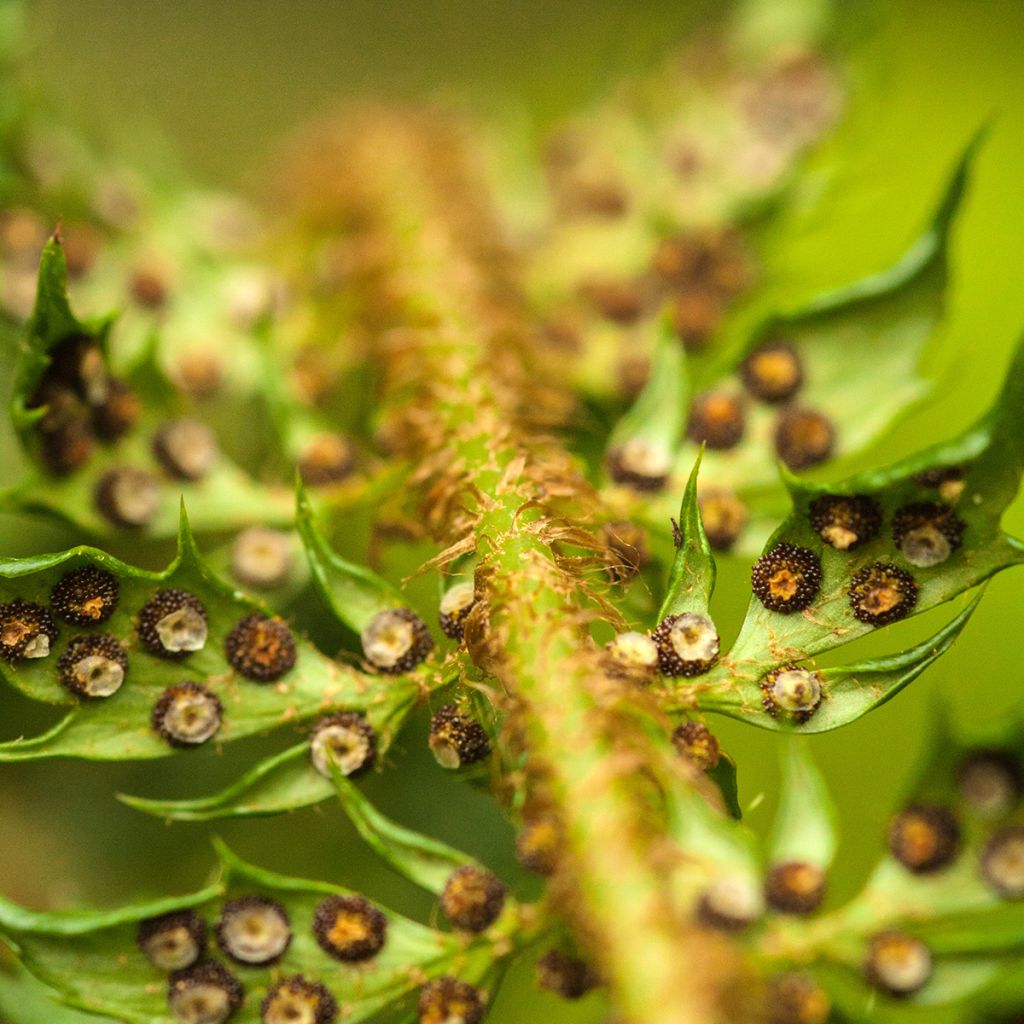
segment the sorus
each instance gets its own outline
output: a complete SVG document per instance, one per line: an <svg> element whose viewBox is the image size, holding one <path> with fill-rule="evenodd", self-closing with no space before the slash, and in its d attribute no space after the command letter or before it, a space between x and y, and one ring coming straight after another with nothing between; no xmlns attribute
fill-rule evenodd
<svg viewBox="0 0 1024 1024"><path fill-rule="evenodd" d="M333 895L323 900L316 908L313 925L314 936L323 950L336 959L347 962L359 962L373 957L384 947L387 934L387 917L362 896L343 896Z"/></svg>
<svg viewBox="0 0 1024 1024"><path fill-rule="evenodd" d="M224 904L216 928L216 935L219 946L228 957L245 966L263 966L277 962L288 948L293 938L289 916L282 905L264 896L250 895L234 899Z"/></svg>
<svg viewBox="0 0 1024 1024"><path fill-rule="evenodd" d="M42 658L49 655L52 645L58 637L58 630L49 612L45 607L17 598L8 603L0 604L0 657L9 662Z"/></svg>
<svg viewBox="0 0 1024 1024"><path fill-rule="evenodd" d="M980 867L983 879L1003 898L1014 900L1024 898L1024 826L1014 825L999 829L988 839L981 854Z"/></svg>
<svg viewBox="0 0 1024 1024"><path fill-rule="evenodd" d="M442 767L456 769L473 764L487 757L491 749L489 737L480 723L459 711L458 705L445 703L431 718L428 743L435 758Z"/></svg>
<svg viewBox="0 0 1024 1024"><path fill-rule="evenodd" d="M598 985L598 979L589 964L579 958L552 948L537 960L536 975L539 987L568 1000L579 999Z"/></svg>
<svg viewBox="0 0 1024 1024"><path fill-rule="evenodd" d="M785 542L777 544L755 562L751 576L753 592L765 607L773 611L788 614L805 609L813 602L819 591L822 580L821 564L818 555L809 549Z"/></svg>
<svg viewBox="0 0 1024 1024"><path fill-rule="evenodd" d="M418 1002L418 1024L481 1024L484 1018L484 1003L481 993L474 987L452 976L443 976L427 983L421 990Z"/></svg>
<svg viewBox="0 0 1024 1024"><path fill-rule="evenodd" d="M881 529L882 517L881 507L875 499L867 495L822 495L810 503L809 516L811 527L827 544L840 551L851 551L876 537Z"/></svg>
<svg viewBox="0 0 1024 1024"><path fill-rule="evenodd" d="M110 377L108 383L106 398L92 409L92 426L98 438L109 443L115 442L127 434L137 423L141 415L142 407L138 397L121 379Z"/></svg>
<svg viewBox="0 0 1024 1024"><path fill-rule="evenodd" d="M175 972L170 977L168 991L168 1003L175 1018L185 1024L223 1024L239 1010L244 1000L244 991L240 982L223 965L211 960L202 960L191 966Z"/></svg>
<svg viewBox="0 0 1024 1024"><path fill-rule="evenodd" d="M335 762L344 776L356 776L369 769L374 762L376 750L376 737L373 728L362 715L350 712L328 716L317 722L310 735L310 753L313 765L319 773L327 778L331 777L330 763Z"/></svg>
<svg viewBox="0 0 1024 1024"><path fill-rule="evenodd" d="M231 570L236 579L245 586L260 589L275 589L287 583L292 573L293 566L292 549L288 535L266 527L256 526L242 531L234 541L231 557Z"/></svg>
<svg viewBox="0 0 1024 1024"><path fill-rule="evenodd" d="M491 872L473 865L464 865L456 870L448 879L440 897L441 909L457 929L472 932L482 932L492 925L503 909L506 895L506 886Z"/></svg>
<svg viewBox="0 0 1024 1024"><path fill-rule="evenodd" d="M159 511L161 496L159 484L151 474L133 467L119 467L108 471L99 479L95 493L95 504L98 511L114 525L127 528L140 528L149 524Z"/></svg>
<svg viewBox="0 0 1024 1024"><path fill-rule="evenodd" d="M208 632L206 608L195 595L177 588L166 588L158 591L140 610L135 628L142 644L152 653L160 657L173 660L182 658L205 647Z"/></svg>
<svg viewBox="0 0 1024 1024"><path fill-rule="evenodd" d="M767 673L759 684L762 694L762 703L766 711L774 718L781 713L787 714L800 723L808 721L822 703L822 676L817 672L808 670L796 665L786 665Z"/></svg>
<svg viewBox="0 0 1024 1024"><path fill-rule="evenodd" d="M297 650L294 638L288 626L278 617L270 618L259 613L253 613L240 620L226 636L224 646L226 656L232 667L244 677L257 682L270 682L278 679L291 670L297 660Z"/></svg>
<svg viewBox="0 0 1024 1024"><path fill-rule="evenodd" d="M893 520L893 538L900 551L910 564L920 568L928 568L945 562L952 552L961 546L965 524L949 506L934 503L920 502L901 507L895 514Z"/></svg>
<svg viewBox="0 0 1024 1024"><path fill-rule="evenodd" d="M166 971L177 971L192 965L205 953L207 940L205 923L193 910L173 912L141 922L137 934L137 944L140 950L156 968Z"/></svg>
<svg viewBox="0 0 1024 1024"><path fill-rule="evenodd" d="M516 836L515 847L516 857L523 866L537 874L547 876L553 875L557 867L562 840L562 831L558 820L550 815L542 815L532 820L527 821Z"/></svg>
<svg viewBox="0 0 1024 1024"><path fill-rule="evenodd" d="M708 616L694 613L667 616L658 626L652 636L658 650L660 671L663 675L693 677L707 672L719 655L720 642L716 627Z"/></svg>
<svg viewBox="0 0 1024 1024"><path fill-rule="evenodd" d="M976 750L969 753L962 761L957 772L957 782L960 795L972 810L988 818L997 818L1010 812L1019 802L1024 788L1020 762L1009 752L1001 750Z"/></svg>
<svg viewBox="0 0 1024 1024"><path fill-rule="evenodd" d="M202 744L214 736L222 724L223 704L208 688L192 681L186 681L166 688L155 703L151 717L152 728L171 746L185 748Z"/></svg>
<svg viewBox="0 0 1024 1024"><path fill-rule="evenodd" d="M659 666L659 652L655 641L647 634L636 631L629 631L616 635L605 647L606 656L603 660L603 665L608 674L621 678L631 679L638 683L648 683Z"/></svg>
<svg viewBox="0 0 1024 1024"><path fill-rule="evenodd" d="M870 939L864 967L865 975L870 984L894 997L901 998L908 997L923 988L932 974L932 958L930 950L923 942L902 932L891 930L876 934Z"/></svg>
<svg viewBox="0 0 1024 1024"><path fill-rule="evenodd" d="M812 913L819 908L824 899L826 887L826 874L819 865L805 861L793 860L774 865L767 873L765 884L765 898L769 907L779 913L795 915L804 915Z"/></svg>
<svg viewBox="0 0 1024 1024"><path fill-rule="evenodd" d="M745 387L750 394L764 402L777 403L787 401L798 391L803 382L803 367L798 353L791 344L779 341L766 344L751 352L744 360L741 367L741 375Z"/></svg>
<svg viewBox="0 0 1024 1024"><path fill-rule="evenodd" d="M310 486L321 486L339 482L350 476L356 468L356 455L355 448L351 440L343 435L335 433L320 433L310 439L301 453L298 464L298 469L304 483Z"/></svg>
<svg viewBox="0 0 1024 1024"><path fill-rule="evenodd" d="M721 324L724 312L724 305L720 296L710 289L698 286L690 286L680 291L673 301L672 308L672 318L675 331L687 352L695 352L705 348Z"/></svg>
<svg viewBox="0 0 1024 1024"><path fill-rule="evenodd" d="M160 464L169 475L177 479L191 481L202 480L214 467L218 458L218 446L212 431L203 423L189 418L164 423L154 435L152 443L153 452Z"/></svg>
<svg viewBox="0 0 1024 1024"><path fill-rule="evenodd" d="M849 590L849 603L857 620L873 625L884 625L906 617L916 605L919 585L910 573L893 564L876 562L857 571L851 579Z"/></svg>
<svg viewBox="0 0 1024 1024"><path fill-rule="evenodd" d="M445 592L440 603L439 614L439 624L444 635L451 639L461 642L464 637L465 619L476 603L474 583L467 581L463 581L452 586Z"/></svg>
<svg viewBox="0 0 1024 1024"><path fill-rule="evenodd" d="M752 880L745 877L735 876L718 879L704 890L697 905L697 918L702 924L715 929L728 932L742 931L751 925L762 915L764 907L762 894Z"/></svg>
<svg viewBox="0 0 1024 1024"><path fill-rule="evenodd" d="M689 438L698 444L705 443L709 449L727 450L736 446L742 438L745 430L745 412L743 400L738 396L725 393L711 392L696 396L691 405L687 430Z"/></svg>
<svg viewBox="0 0 1024 1024"><path fill-rule="evenodd" d="M776 421L774 442L777 454L790 469L797 470L809 468L826 460L832 455L835 443L835 429L830 420L820 412L800 407L790 407L783 410Z"/></svg>
<svg viewBox="0 0 1024 1024"><path fill-rule="evenodd" d="M406 608L394 608L378 612L362 630L361 641L364 654L368 662L379 671L390 674L399 674L410 671L426 659L433 647L434 642L426 625L416 613Z"/></svg>
<svg viewBox="0 0 1024 1024"><path fill-rule="evenodd" d="M58 670L61 683L72 692L85 698L102 698L110 696L119 690L125 678L128 663L127 654L123 646L110 634L92 634L72 638L58 661Z"/></svg>
<svg viewBox="0 0 1024 1024"><path fill-rule="evenodd" d="M636 436L610 449L607 458L608 474L615 483L622 484L642 493L657 492L664 488L670 476L672 463L671 454L664 444Z"/></svg>
<svg viewBox="0 0 1024 1024"><path fill-rule="evenodd" d="M937 490L941 499L950 504L955 504L959 499L965 488L966 467L957 465L942 467L937 467L920 472L913 477L914 481L923 487Z"/></svg>
<svg viewBox="0 0 1024 1024"><path fill-rule="evenodd" d="M788 973L771 979L766 990L766 1024L826 1024L831 1014L831 1001L824 991L808 974Z"/></svg>
<svg viewBox="0 0 1024 1024"><path fill-rule="evenodd" d="M924 804L910 805L892 819L888 831L888 845L893 857L914 874L926 874L940 870L950 865L959 854L961 833L960 826L954 814L947 808L940 805Z"/></svg>
<svg viewBox="0 0 1024 1024"><path fill-rule="evenodd" d="M102 623L109 619L116 609L119 601L119 584L115 576L109 572L94 566L87 566L64 574L51 590L51 604L55 613L64 620L74 625L90 626Z"/></svg>
<svg viewBox="0 0 1024 1024"><path fill-rule="evenodd" d="M726 551L731 548L747 524L749 516L747 507L732 491L722 488L712 488L700 493L698 502L701 518L710 547L715 550Z"/></svg>
<svg viewBox="0 0 1024 1024"><path fill-rule="evenodd" d="M703 771L711 770L717 766L721 753L718 741L705 724L694 721L685 721L676 727L672 734L672 742L677 752Z"/></svg>
<svg viewBox="0 0 1024 1024"><path fill-rule="evenodd" d="M319 982L308 980L300 974L278 980L270 988L261 1003L261 1024L332 1024L338 1014L337 1003L327 988Z"/></svg>

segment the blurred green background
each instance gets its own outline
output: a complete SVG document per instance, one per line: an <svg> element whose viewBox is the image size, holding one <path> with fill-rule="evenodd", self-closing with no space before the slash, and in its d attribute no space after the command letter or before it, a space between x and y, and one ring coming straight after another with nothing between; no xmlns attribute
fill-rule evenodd
<svg viewBox="0 0 1024 1024"><path fill-rule="evenodd" d="M496 117L514 115L537 129L599 96L621 76L649 66L719 6L714 4L590 0L582 4L544 2L319 0L177 0L172 4L85 0L40 0L29 6L31 34L38 47L32 75L41 92L109 153L151 162L156 139L198 181L259 191L266 167L287 133L351 95L438 96ZM955 237L954 282L947 322L928 357L927 370L943 380L932 402L905 420L870 457L882 463L958 431L984 409L999 385L1012 346L1024 327L1024 4L1015 0L880 0L854 8L849 109L839 128L810 160L800 206L785 211L765 272L761 303L772 308L888 265L922 224L959 149L983 121L992 124ZM198 882L212 863L205 837L217 830L244 856L281 871L344 881L411 913L430 913L429 903L370 860L331 804L282 819L168 827L115 803L114 791L173 795L210 791L238 774L268 742L239 744L224 754L133 766L58 764L7 765L0 779L0 887L7 896L38 905L80 901L106 903ZM852 892L882 848L883 826L924 740L930 704L945 699L963 719L995 718L1020 702L1024 671L1013 639L1024 609L1024 572L999 577L954 650L895 701L845 730L814 739L813 748L833 785L847 838L833 884L833 901ZM423 753L424 722L413 722L386 773L366 784L371 796L398 819L462 845L530 891L510 854L510 833L486 797L454 782ZM741 797L754 828L766 828L775 803L778 740L769 734L724 721L719 735L740 762ZM528 967L513 972L490 1019L496 1024L530 1020L599 1021L605 1014L597 995L571 1007L534 990ZM717 616L726 635L735 630L746 605L748 565L727 559L721 564ZM946 607L859 643L849 653L883 652L922 639L952 614ZM56 537L5 519L0 524L0 551L15 555L56 545ZM47 715L8 693L5 732L43 725ZM1008 530L1024 534L1024 502L1018 501L1007 518ZM909 1011L912 1019L961 1019L930 1011Z"/></svg>

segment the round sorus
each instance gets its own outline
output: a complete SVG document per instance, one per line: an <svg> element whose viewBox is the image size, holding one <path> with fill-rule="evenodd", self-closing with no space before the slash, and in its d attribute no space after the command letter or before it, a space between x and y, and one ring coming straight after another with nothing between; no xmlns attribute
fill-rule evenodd
<svg viewBox="0 0 1024 1024"><path fill-rule="evenodd" d="M225 954L238 963L248 966L262 966L274 963L286 952L292 940L291 924L286 910L277 902L262 896L252 895L234 899L224 904L215 930L218 944Z"/></svg>
<svg viewBox="0 0 1024 1024"><path fill-rule="evenodd" d="M910 573L890 563L875 563L859 570L852 576L849 591L849 602L855 617L862 622L878 626L899 620L910 614L917 602L919 585Z"/></svg>
<svg viewBox="0 0 1024 1024"><path fill-rule="evenodd" d="M211 960L202 960L187 968L174 972L169 979L168 1004L175 1018L183 1024L223 1024L239 1010L244 1000L244 990L239 981L221 964Z"/></svg>
<svg viewBox="0 0 1024 1024"><path fill-rule="evenodd" d="M586 299L600 315L613 322L622 325L628 325L636 322L644 311L646 296L643 289L637 282L626 279L609 279L586 281L581 290Z"/></svg>
<svg viewBox="0 0 1024 1024"><path fill-rule="evenodd" d="M784 402L793 397L803 383L803 368L799 355L792 345L784 342L775 342L761 346L749 354L742 363L741 374L745 388L752 396L769 403Z"/></svg>
<svg viewBox="0 0 1024 1024"><path fill-rule="evenodd" d="M789 614L807 608L817 596L822 580L821 562L817 554L809 549L785 542L777 544L755 562L751 577L753 593L767 609L785 614Z"/></svg>
<svg viewBox="0 0 1024 1024"><path fill-rule="evenodd" d="M603 524L601 531L601 539L606 547L605 560L606 570L612 582L623 582L633 578L648 563L650 558L647 546L645 531L630 521L616 521Z"/></svg>
<svg viewBox="0 0 1024 1024"><path fill-rule="evenodd" d="M161 498L159 483L151 474L133 467L118 467L110 470L99 479L95 494L95 504L98 511L114 525L129 528L145 527L153 520L159 510Z"/></svg>
<svg viewBox="0 0 1024 1024"><path fill-rule="evenodd" d="M345 962L359 962L373 957L384 947L387 934L387 917L362 896L343 896L331 895L317 906L314 916L313 931L317 942L328 955Z"/></svg>
<svg viewBox="0 0 1024 1024"><path fill-rule="evenodd" d="M338 1017L338 1007L336 1001L327 988L319 982L308 980L301 974L279 979L272 985L261 1003L261 1024L331 1024Z"/></svg>
<svg viewBox="0 0 1024 1024"><path fill-rule="evenodd" d="M822 702L822 678L820 674L794 665L786 665L767 673L759 684L762 694L762 703L766 711L774 718L783 713L800 723L808 722Z"/></svg>
<svg viewBox="0 0 1024 1024"><path fill-rule="evenodd" d="M111 377L108 382L106 398L92 409L92 426L97 436L103 441L114 442L125 436L137 423L142 413L142 405L137 395L120 379Z"/></svg>
<svg viewBox="0 0 1024 1024"><path fill-rule="evenodd" d="M725 393L711 392L696 396L691 405L687 430L688 435L696 444L705 443L710 450L727 450L736 446L742 438L745 430L745 414L744 403L741 397Z"/></svg>
<svg viewBox="0 0 1024 1024"><path fill-rule="evenodd" d="M193 594L177 588L166 588L158 591L141 609L137 619L136 628L140 641L152 653L165 659L179 659L205 647L208 631L206 610L202 602Z"/></svg>
<svg viewBox="0 0 1024 1024"><path fill-rule="evenodd" d="M916 874L925 874L937 871L949 866L959 854L961 834L960 826L954 814L947 808L940 805L912 804L893 818L888 829L888 847L894 858L910 871Z"/></svg>
<svg viewBox="0 0 1024 1024"><path fill-rule="evenodd" d="M772 978L768 983L765 1001L765 1024L826 1024L831 1014L831 1001L823 989L808 974L788 973Z"/></svg>
<svg viewBox="0 0 1024 1024"><path fill-rule="evenodd" d="M982 877L1002 898L1016 900L1024 898L1024 826L1014 825L999 829L989 837L981 854L980 867Z"/></svg>
<svg viewBox="0 0 1024 1024"><path fill-rule="evenodd" d="M203 423L189 418L169 422L160 427L153 437L152 446L154 454L166 472L176 479L192 481L204 479L214 467L218 458L218 446L212 431Z"/></svg>
<svg viewBox="0 0 1024 1024"><path fill-rule="evenodd" d="M675 331L687 352L696 352L706 347L722 323L724 307L721 297L709 288L700 286L689 286L680 291L674 299L672 306L672 320Z"/></svg>
<svg viewBox="0 0 1024 1024"><path fill-rule="evenodd" d="M390 674L398 674L410 671L425 660L433 648L434 642L426 625L416 613L406 608L392 608L377 613L363 629L361 635L362 648L367 661L379 671Z"/></svg>
<svg viewBox="0 0 1024 1024"><path fill-rule="evenodd" d="M137 934L137 944L140 950L155 967L168 972L181 970L192 965L205 953L207 939L205 922L193 911L185 910L173 912L141 922Z"/></svg>
<svg viewBox="0 0 1024 1024"><path fill-rule="evenodd" d="M292 546L288 535L266 527L256 526L245 530L236 537L231 551L231 571L235 578L245 586L257 589L268 590L283 586L291 576L293 568Z"/></svg>
<svg viewBox="0 0 1024 1024"><path fill-rule="evenodd" d="M826 887L826 874L819 865L804 861L793 860L777 864L769 869L765 882L765 898L769 907L776 912L794 915L804 915L812 913L819 908L824 899Z"/></svg>
<svg viewBox="0 0 1024 1024"><path fill-rule="evenodd" d="M0 604L0 658L9 662L42 658L49 655L52 645L58 637L58 630L49 612L45 607L17 598L8 603Z"/></svg>
<svg viewBox="0 0 1024 1024"><path fill-rule="evenodd" d="M440 897L440 907L456 929L471 932L483 932L496 921L504 906L507 887L491 872L473 865L464 865L456 870L448 879Z"/></svg>
<svg viewBox="0 0 1024 1024"><path fill-rule="evenodd" d="M702 771L707 771L717 767L721 754L719 741L704 724L696 721L686 721L677 726L672 734L672 742L677 752Z"/></svg>
<svg viewBox="0 0 1024 1024"><path fill-rule="evenodd" d="M659 654L658 647L654 640L646 634L636 631L630 631L616 635L605 647L606 656L603 660L604 667L608 673L617 677L634 679L638 683L648 682L659 669Z"/></svg>
<svg viewBox="0 0 1024 1024"><path fill-rule="evenodd" d="M651 634L658 650L660 672L667 676L696 676L707 672L717 658L720 650L720 642L716 627L708 616L694 613L667 616Z"/></svg>
<svg viewBox="0 0 1024 1024"><path fill-rule="evenodd" d="M720 931L733 932L742 931L751 925L762 915L764 908L762 892L748 877L723 877L709 885L701 895L697 907L697 918L702 924Z"/></svg>
<svg viewBox="0 0 1024 1024"><path fill-rule="evenodd" d="M525 823L516 836L515 851L518 861L530 871L543 876L551 876L556 870L562 843L562 829L557 819L549 815L543 815Z"/></svg>
<svg viewBox="0 0 1024 1024"><path fill-rule="evenodd" d="M954 465L945 467L938 467L923 471L914 475L913 480L921 486L937 490L940 498L949 504L955 504L961 496L966 486L965 474L967 470L965 466Z"/></svg>
<svg viewBox="0 0 1024 1024"><path fill-rule="evenodd" d="M476 603L474 583L467 581L454 584L447 590L441 599L439 611L439 624L444 635L451 639L461 642L464 637L465 619Z"/></svg>
<svg viewBox="0 0 1024 1024"><path fill-rule="evenodd" d="M923 988L932 975L932 956L927 946L918 939L901 932L891 930L876 934L870 939L864 966L864 972L869 984L896 998L908 997Z"/></svg>
<svg viewBox="0 0 1024 1024"><path fill-rule="evenodd" d="M94 441L86 423L79 421L74 421L42 434L41 456L47 467L54 474L63 476L71 473L87 464L94 451Z"/></svg>
<svg viewBox="0 0 1024 1024"><path fill-rule="evenodd" d="M726 551L730 549L744 529L748 521L749 515L747 507L732 491L722 488L712 488L699 493L698 502L701 518L710 547L715 550Z"/></svg>
<svg viewBox="0 0 1024 1024"><path fill-rule="evenodd" d="M376 751L376 736L373 728L362 715L350 712L328 716L319 720L310 734L310 756L315 769L323 776L331 778L331 762L335 762L344 776L355 776L369 769L374 762Z"/></svg>
<svg viewBox="0 0 1024 1024"><path fill-rule="evenodd" d="M128 664L127 654L123 646L110 634L92 634L72 638L58 661L58 670L61 683L72 692L85 698L102 698L110 696L119 690L125 678Z"/></svg>
<svg viewBox="0 0 1024 1024"><path fill-rule="evenodd" d="M607 458L607 470L614 483L625 485L636 491L647 493L661 491L668 482L672 464L671 454L666 445L637 436L610 449Z"/></svg>
<svg viewBox="0 0 1024 1024"><path fill-rule="evenodd" d="M536 965L536 976L539 987L571 1001L580 998L597 986L598 980L591 966L581 959L553 948L539 958Z"/></svg>
<svg viewBox="0 0 1024 1024"><path fill-rule="evenodd" d="M491 749L489 737L481 724L474 719L461 713L456 704L445 704L433 715L430 723L428 743L435 758L440 765L448 769L456 769L476 763L487 757Z"/></svg>
<svg viewBox="0 0 1024 1024"><path fill-rule="evenodd" d="M222 725L223 705L216 695L200 684L190 681L186 681L171 686L164 690L155 704L151 716L152 728L171 746L185 748L200 745L214 736Z"/></svg>
<svg viewBox="0 0 1024 1024"><path fill-rule="evenodd" d="M335 433L320 433L311 438L306 444L299 458L298 469L303 482L310 486L321 486L339 482L350 476L356 468L356 452L352 441L343 435Z"/></svg>
<svg viewBox="0 0 1024 1024"><path fill-rule="evenodd" d="M90 626L102 623L109 619L116 609L119 601L119 585L115 576L109 572L94 566L87 566L64 574L51 591L51 603L53 610L61 619L75 625Z"/></svg>
<svg viewBox="0 0 1024 1024"><path fill-rule="evenodd" d="M781 412L777 418L774 435L774 443L777 454L790 469L797 470L809 468L826 460L832 455L835 444L835 428L827 417L817 411L798 407L788 407Z"/></svg>
<svg viewBox="0 0 1024 1024"><path fill-rule="evenodd" d="M952 552L961 546L965 524L949 506L928 502L911 503L899 509L893 517L893 538L901 553L911 565L921 568L928 568L945 562Z"/></svg>
<svg viewBox="0 0 1024 1024"><path fill-rule="evenodd" d="M968 754L960 764L957 773L957 785L961 797L973 811L987 818L998 818L1010 812L1019 803L1024 787L1020 761L1006 750L976 750Z"/></svg>
<svg viewBox="0 0 1024 1024"><path fill-rule="evenodd" d="M259 682L269 682L279 679L295 665L297 654L296 644L290 629L283 620L277 617L270 618L259 613L253 613L240 620L226 636L224 646L226 657L233 668L244 677Z"/></svg>
<svg viewBox="0 0 1024 1024"><path fill-rule="evenodd" d="M882 523L882 511L878 501L866 495L823 495L810 502L809 517L811 526L824 542L841 551L850 551L877 537Z"/></svg>
<svg viewBox="0 0 1024 1024"><path fill-rule="evenodd" d="M421 989L418 1002L418 1024L481 1024L484 1018L485 1007L482 995L475 987L452 976L443 976L429 982Z"/></svg>

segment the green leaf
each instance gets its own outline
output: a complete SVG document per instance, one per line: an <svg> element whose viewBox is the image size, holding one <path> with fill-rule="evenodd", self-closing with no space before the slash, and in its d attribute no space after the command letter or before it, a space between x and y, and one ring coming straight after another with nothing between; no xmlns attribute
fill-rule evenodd
<svg viewBox="0 0 1024 1024"><path fill-rule="evenodd" d="M799 354L805 378L796 401L802 406L821 411L832 422L836 433L834 459L862 451L889 427L898 415L925 395L930 387L918 374L919 361L944 312L948 279L948 252L951 227L966 192L972 165L984 137L981 131L966 146L951 175L943 195L928 225L894 264L883 271L818 296L794 309L780 311L755 329L747 345L747 352L769 341L787 341ZM754 402L748 410L745 440L732 451L709 452L705 465L705 483L709 486L725 486L742 493L774 484L776 457L773 437L777 408ZM687 462L692 458L692 449L685 448L679 457ZM719 366L718 373L726 374L732 367Z"/></svg>
<svg viewBox="0 0 1024 1024"><path fill-rule="evenodd" d="M471 858L437 840L403 827L382 814L368 801L355 784L343 775L336 764L332 764L337 795L348 816L364 840L375 852L401 875L429 892L440 895L452 873L461 867L474 864Z"/></svg>
<svg viewBox="0 0 1024 1024"><path fill-rule="evenodd" d="M332 550L316 526L308 492L297 478L296 489L297 510L296 523L305 548L315 589L341 622L358 634L376 614L389 608L402 606L405 602L400 592L369 569L347 561Z"/></svg>
<svg viewBox="0 0 1024 1024"><path fill-rule="evenodd" d="M408 677L385 678L364 675L327 658L302 637L295 637L297 656L295 666L272 685L246 679L230 667L223 646L227 635L242 618L263 608L213 576L201 561L182 511L178 555L166 571L157 573L135 569L93 548L80 547L58 554L0 561L0 597L4 602L17 598L47 606L53 586L67 571L95 564L115 575L120 585L120 602L112 617L101 626L89 628L61 625L57 642L47 657L0 666L8 682L34 700L77 705L65 718L43 736L0 744L0 762L66 756L100 760L129 760L189 752L172 749L149 725L153 705L164 689L187 678L207 686L223 701L223 724L214 742L218 745L336 710L361 710L381 715L388 708L406 704L419 689ZM156 591L165 587L178 587L198 597L207 610L208 638L204 647L177 662L151 655L137 642L134 617ZM70 637L91 632L110 633L128 650L128 669L124 684L111 697L95 700L77 699L59 683L57 663Z"/></svg>
<svg viewBox="0 0 1024 1024"><path fill-rule="evenodd" d="M761 705L762 693L756 681L737 677L729 680L727 687L719 685L717 679L698 698L701 709L736 718L765 729L779 731L797 730L802 733L821 733L847 725L891 700L951 647L970 618L983 596L980 592L957 616L929 639L899 654L867 660L850 665L826 668L819 671L824 700L808 721L796 724L783 716L771 717Z"/></svg>
<svg viewBox="0 0 1024 1024"><path fill-rule="evenodd" d="M482 978L499 955L489 940L477 938L467 943L464 937L439 932L388 911L387 943L367 971L364 965L346 965L327 955L314 939L312 924L315 908L327 894L352 895L351 890L325 883L292 878L246 864L221 843L216 843L224 874L213 886L187 896L125 907L115 911L69 915L26 912L7 902L0 903L0 931L16 946L20 959L36 977L59 992L69 1005L133 1024L169 1024L171 1017L166 1000L166 975L152 966L134 944L139 920L189 906L212 926L224 900L257 892L281 903L289 915L294 938L278 965L272 968L231 966L245 989L245 1005L234 1019L243 1024L256 1024L260 1019L259 1003L268 986L278 977L299 973L326 984L350 1021L364 1021L390 1007L401 1007L425 979L456 971L470 982Z"/></svg>
<svg viewBox="0 0 1024 1024"><path fill-rule="evenodd" d="M791 861L810 862L826 870L831 864L838 845L836 812L823 777L811 758L806 744L799 738L792 738L783 746L782 757L783 764L780 805L777 813L770 844L770 861L775 864Z"/></svg>
<svg viewBox="0 0 1024 1024"><path fill-rule="evenodd" d="M48 1024L114 1024L114 1018L85 1013L62 1004L60 994L42 983L17 962L0 969L0 1019L6 1024L39 1024L42 1020Z"/></svg>
<svg viewBox="0 0 1024 1024"><path fill-rule="evenodd" d="M697 479L705 449L701 446L691 471L681 504L678 524L682 539L671 570L667 591L658 616L660 622L670 615L688 613L707 614L716 579L716 568L700 514L697 497Z"/></svg>
<svg viewBox="0 0 1024 1024"><path fill-rule="evenodd" d="M651 367L647 382L633 404L612 431L609 447L614 448L632 440L642 440L663 448L668 456L674 457L681 440L689 398L689 389L685 354L672 326L671 317L666 313L659 318L657 325L657 337L651 359Z"/></svg>

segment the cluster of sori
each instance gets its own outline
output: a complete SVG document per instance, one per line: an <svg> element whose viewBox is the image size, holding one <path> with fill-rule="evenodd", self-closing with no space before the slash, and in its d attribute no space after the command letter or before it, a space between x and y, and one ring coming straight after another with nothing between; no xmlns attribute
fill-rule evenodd
<svg viewBox="0 0 1024 1024"><path fill-rule="evenodd" d="M208 924L197 910L180 910L142 921L137 932L137 947L156 969L168 973L167 1002L175 1018L185 1024L223 1024L243 1006L250 983L265 992L260 1003L260 1020L267 1024L329 1024L346 1013L326 984L300 973L287 973L288 953L293 941L293 916L282 903L262 894L246 894L225 901L214 926L215 941L224 957L242 969L241 976L208 955ZM330 979L336 971L329 960L367 967L387 947L388 917L363 896L334 894L322 899L312 910L307 929L328 959L321 964L323 977ZM455 928L469 932L483 932L498 918L504 903L505 889L491 873L469 866L451 876L440 902ZM417 1013L420 1024L437 1024L457 1020L470 1024L482 1020L485 1006L481 991L453 976L442 976L421 985ZM254 969L277 968L269 981Z"/></svg>

